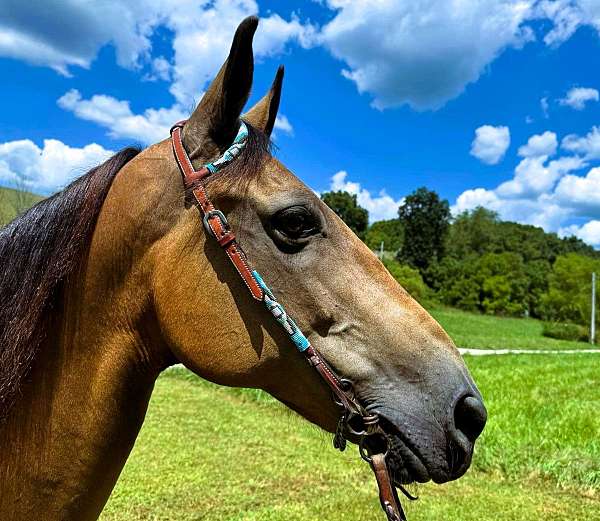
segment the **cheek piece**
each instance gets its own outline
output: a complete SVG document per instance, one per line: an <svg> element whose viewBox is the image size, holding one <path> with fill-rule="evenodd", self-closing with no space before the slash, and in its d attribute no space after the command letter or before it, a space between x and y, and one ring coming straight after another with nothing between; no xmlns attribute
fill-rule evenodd
<svg viewBox="0 0 600 521"><path fill-rule="evenodd" d="M203 180L233 162L245 147L248 137L248 127L243 121L231 146L217 159L195 170L193 165L183 145L181 133L186 121L182 120L171 127L171 137L174 155L182 175L185 187L191 190L201 214L203 224L207 234L220 245L255 300L262 303L288 335L292 342L331 390L334 402L340 407L340 416L333 441L334 447L344 451L348 435L358 436L361 456L370 464L378 485L381 505L389 521L407 521L387 465L386 460L389 445L388 436L380 426L377 414L369 414L355 396L352 382L337 375L303 333L278 301L259 273L250 266L246 255L238 243L225 215L213 205L207 193ZM415 499L401 485L397 486L410 499Z"/></svg>

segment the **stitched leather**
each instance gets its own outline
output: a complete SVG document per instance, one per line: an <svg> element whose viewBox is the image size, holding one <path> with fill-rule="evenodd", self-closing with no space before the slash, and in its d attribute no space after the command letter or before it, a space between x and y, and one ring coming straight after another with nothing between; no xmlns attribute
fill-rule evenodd
<svg viewBox="0 0 600 521"><path fill-rule="evenodd" d="M176 159L184 176L186 186L209 175L211 173L204 165L200 170L196 171L193 166L186 151L184 149L181 137L181 131L186 120L182 120L174 125L171 130L171 134L177 136L176 139L172 139L172 142Z"/></svg>
<svg viewBox="0 0 600 521"><path fill-rule="evenodd" d="M306 349L305 354L310 365L314 367L323 379L329 386L344 408L357 414L362 414L362 409L356 404L350 401L348 396L342 389L340 380L330 367L328 365L317 350L312 346Z"/></svg>
<svg viewBox="0 0 600 521"><path fill-rule="evenodd" d="M199 170L195 170L182 143L181 133L185 120L174 125L171 130L174 155L182 173L185 187L194 187L192 192L202 214L205 227L223 249L250 292L253 298L260 301L264 300L265 292L256 278L262 281L259 276L255 277L243 251L237 242L235 235L229 227L225 216L215 208L203 185L197 182L211 174L206 165ZM351 415L360 415L367 424L368 419L375 419L374 425L381 435L381 429L377 424L377 415L369 415L355 398L353 393L347 388L347 381L342 381L313 346L309 345L303 352L307 360L333 392L337 402L344 410L340 422L344 422ZM406 521L396 490L391 480L385 459L385 454L374 454L367 459L374 473L378 486L381 505L389 521Z"/></svg>
<svg viewBox="0 0 600 521"><path fill-rule="evenodd" d="M393 484L390 477L384 454L373 454L369 462L375 476L378 485L380 502L382 507L388 518L388 521L406 521L406 517Z"/></svg>
<svg viewBox="0 0 600 521"><path fill-rule="evenodd" d="M249 266L245 255L243 251L236 241L232 241L225 249L228 256L245 283L254 298L259 301L263 301L263 290L257 283L252 274L252 270Z"/></svg>
<svg viewBox="0 0 600 521"><path fill-rule="evenodd" d="M246 256L236 240L235 235L230 229L226 227L218 215L209 213L216 210L203 185L196 185L193 190L194 197L197 202L203 216L209 215L207 223L217 242L225 251L231 262L249 290L253 298L259 301L263 301L263 291L252 275L252 271L248 263ZM184 177L184 183L186 187L190 187L211 173L206 167L195 170L183 145L181 137L181 130L185 121L177 123L172 129L172 143L175 157Z"/></svg>

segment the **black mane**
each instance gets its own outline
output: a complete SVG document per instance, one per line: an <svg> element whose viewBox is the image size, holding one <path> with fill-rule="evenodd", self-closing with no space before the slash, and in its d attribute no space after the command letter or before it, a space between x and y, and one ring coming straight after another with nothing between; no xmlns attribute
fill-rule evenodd
<svg viewBox="0 0 600 521"><path fill-rule="evenodd" d="M42 201L0 230L0 420L5 417L14 400L23 379L29 371L35 359L45 332L46 318L64 281L78 266L89 245L96 221L114 178L119 170L140 152L134 148L126 148L75 181L62 191Z"/></svg>

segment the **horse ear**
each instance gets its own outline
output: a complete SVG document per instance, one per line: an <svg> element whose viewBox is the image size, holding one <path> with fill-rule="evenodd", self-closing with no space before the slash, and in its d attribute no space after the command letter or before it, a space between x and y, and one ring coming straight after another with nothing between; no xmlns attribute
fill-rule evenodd
<svg viewBox="0 0 600 521"><path fill-rule="evenodd" d="M252 42L258 23L258 17L252 16L243 20L236 30L228 58L213 81L195 110L185 125L183 131L183 142L192 158L199 156L201 151L212 141L220 150L227 148L233 140L238 130L238 119L249 96L252 84L254 63L253 57Z"/></svg>
<svg viewBox="0 0 600 521"><path fill-rule="evenodd" d="M248 111L242 118L256 128L260 129L266 134L270 136L274 126L280 102L281 93L284 74L284 67L280 66L277 71L276 75L269 92Z"/></svg>

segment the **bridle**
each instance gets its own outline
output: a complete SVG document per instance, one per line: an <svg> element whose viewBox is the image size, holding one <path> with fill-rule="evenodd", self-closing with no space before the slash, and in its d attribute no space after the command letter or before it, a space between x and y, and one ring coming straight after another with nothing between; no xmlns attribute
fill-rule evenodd
<svg viewBox="0 0 600 521"><path fill-rule="evenodd" d="M171 137L174 155L182 174L185 187L190 189L201 211L203 224L207 234L217 242L225 252L254 299L264 304L288 335L300 353L304 355L310 366L314 368L331 390L336 404L340 407L341 411L333 441L334 447L341 451L345 450L348 433L360 439L359 448L361 457L370 464L378 485L381 505L389 521L407 521L403 510L394 484L391 478L386 460L389 446L388 436L380 426L378 414L368 413L355 396L351 381L339 377L301 331L279 302L257 271L252 269L244 252L238 243L225 215L213 205L202 181L233 161L244 148L248 135L247 125L242 121L233 143L219 158L196 171L183 145L181 133L186 119L175 124L171 129ZM372 449L377 446L368 442L375 437L383 441L383 448ZM402 487L398 487L410 499L416 499Z"/></svg>
<svg viewBox="0 0 600 521"><path fill-rule="evenodd" d="M299 351L317 372L332 391L335 403L340 407L341 413L333 440L334 448L344 451L348 434L359 439L359 451L362 458L370 464L378 485L381 505L389 521L407 521L386 462L389 445L388 436L381 427L377 414L367 412L355 396L352 382L339 377L301 331L279 302L257 271L252 269L244 252L238 243L225 215L212 204L202 181L233 161L244 148L248 135L247 125L242 121L233 143L219 158L196 171L182 143L182 131L186 119L175 124L171 129L171 137L174 155L182 174L185 187L191 190L201 212L203 224L207 234L221 246L255 300L262 302L289 336ZM416 499L400 486L400 490L410 499ZM380 442L375 444L369 442L376 439Z"/></svg>

